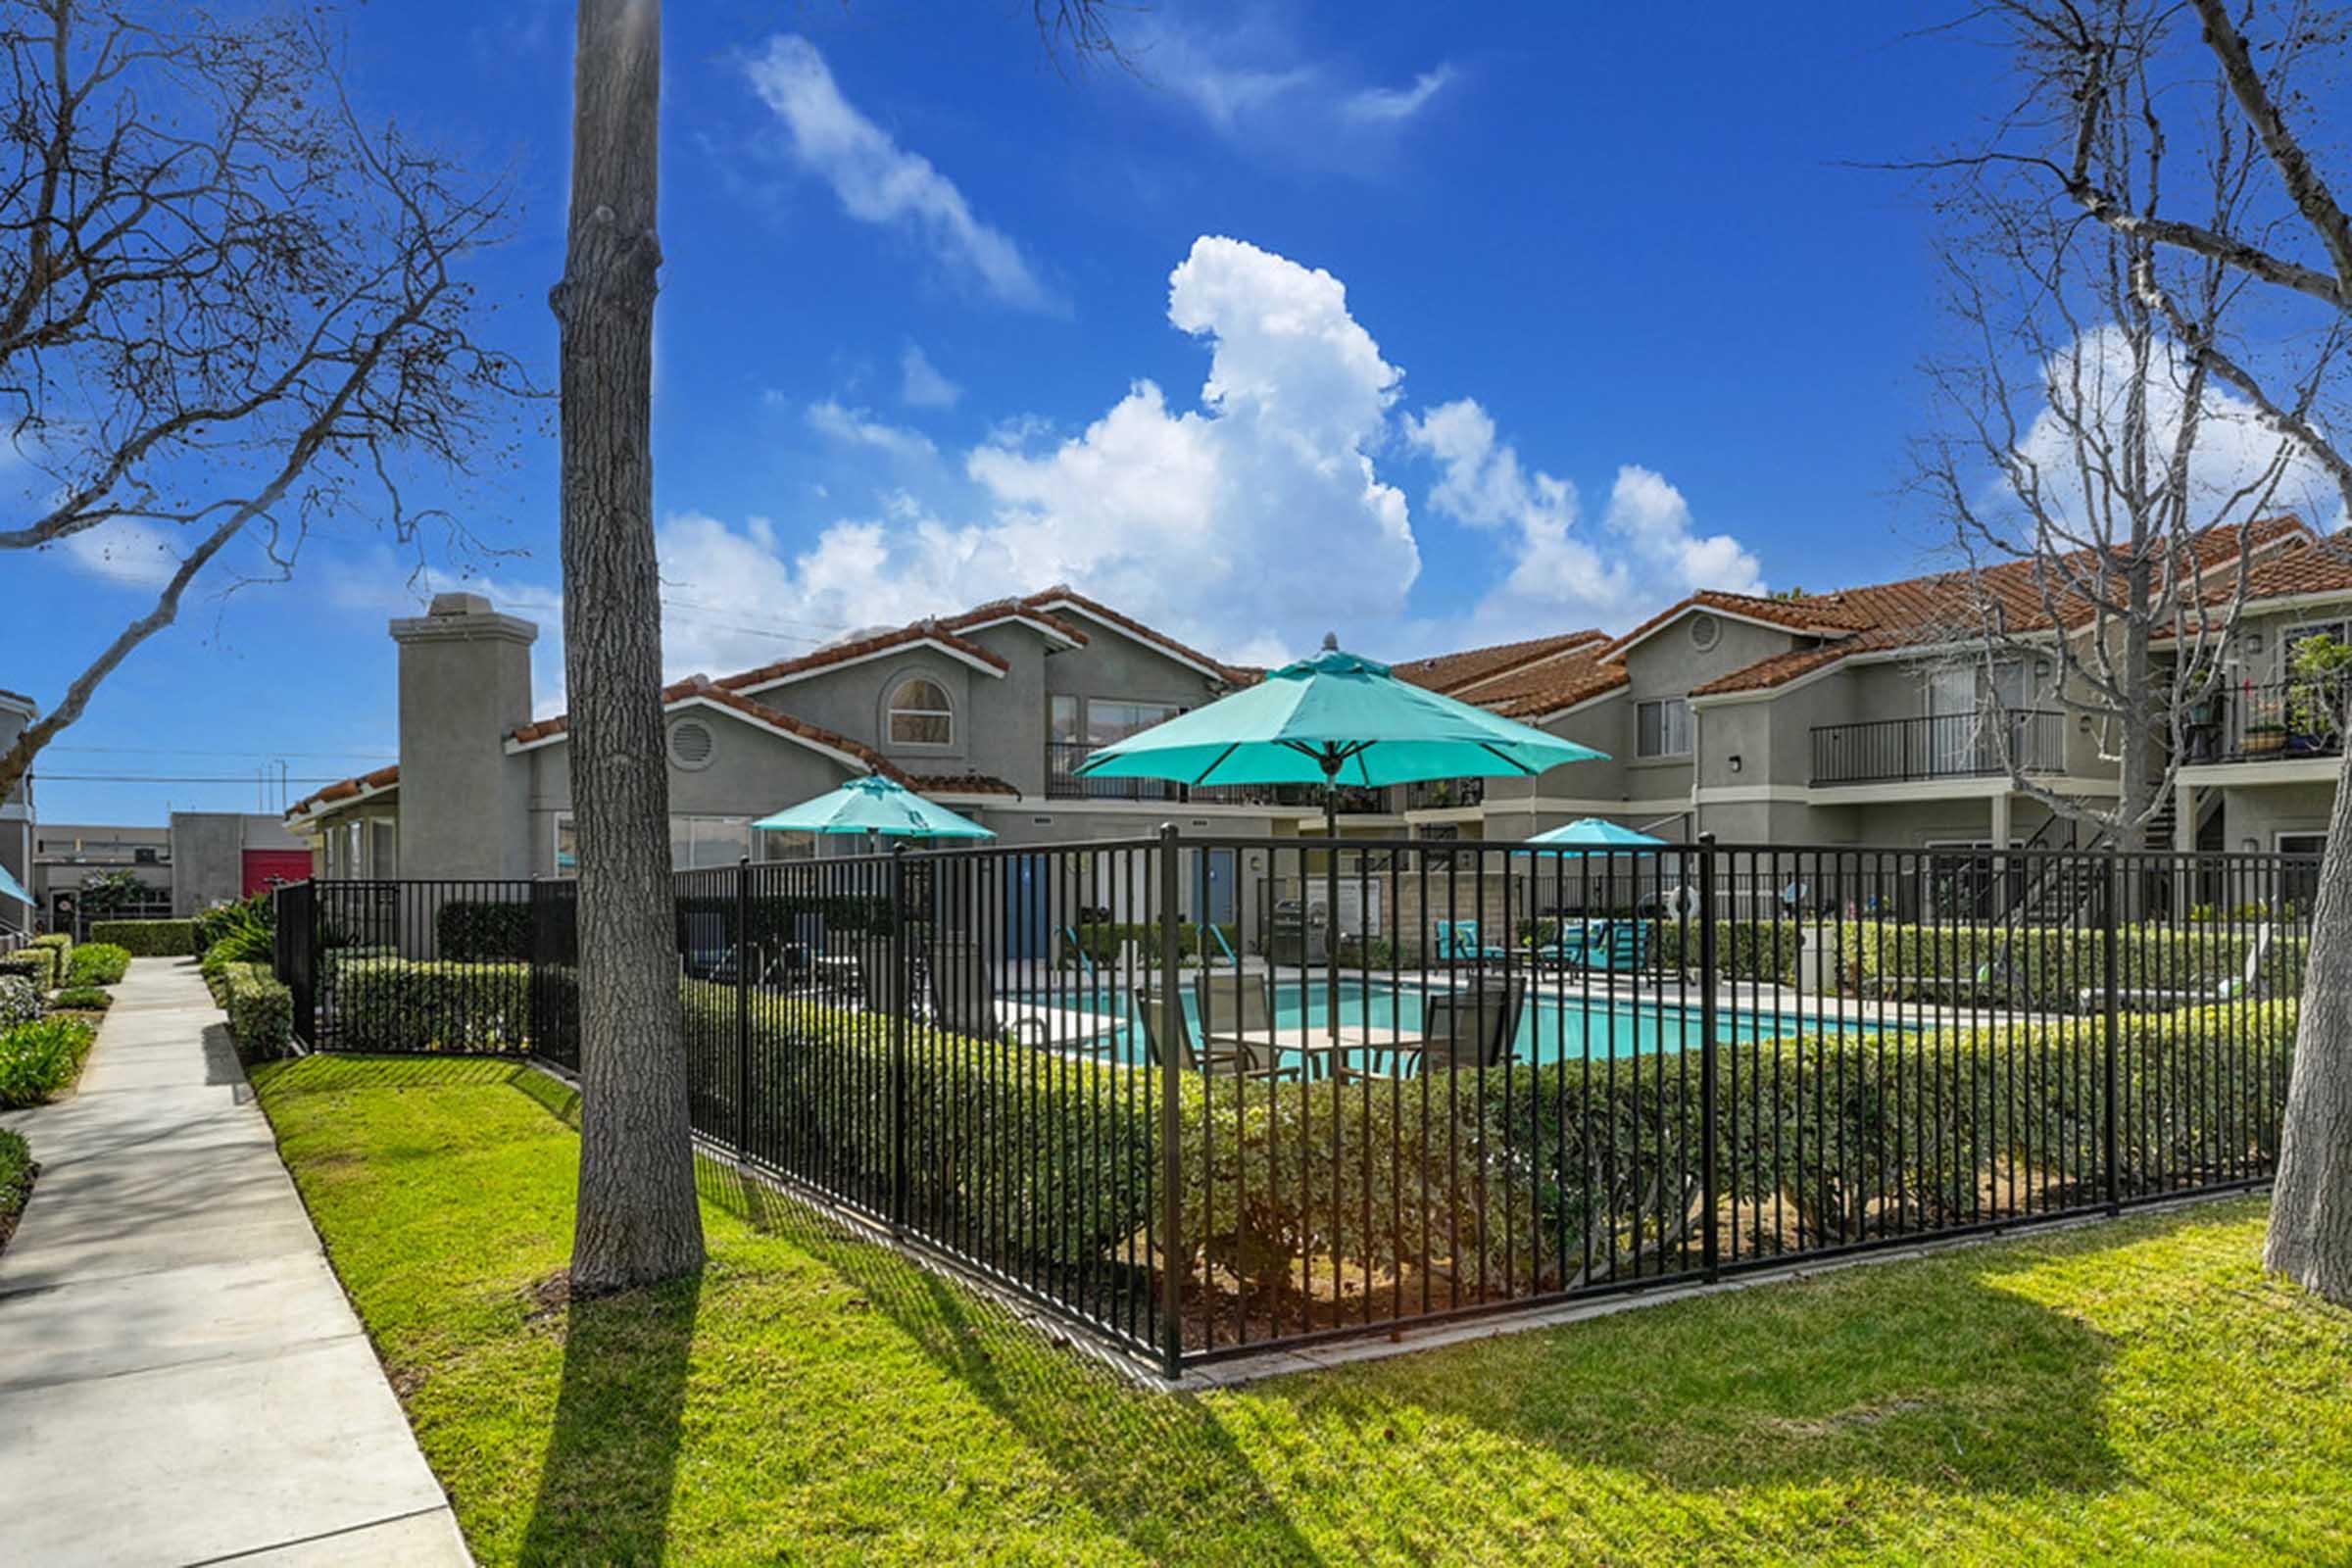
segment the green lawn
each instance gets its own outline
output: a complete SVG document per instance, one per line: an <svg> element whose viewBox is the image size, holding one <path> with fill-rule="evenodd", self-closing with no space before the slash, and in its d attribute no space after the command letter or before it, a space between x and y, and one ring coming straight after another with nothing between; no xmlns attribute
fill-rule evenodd
<svg viewBox="0 0 2352 1568"><path fill-rule="evenodd" d="M2263 1203L2241 1200L1743 1292L1194 1398L1140 1394L964 1292L712 1168L704 1181L712 1263L700 1281L564 1310L536 1289L564 1263L577 1150L564 1094L529 1071L496 1062L312 1059L261 1067L255 1077L296 1177L481 1561L803 1560L1201 1561L2192 1560L2234 1563L2352 1558L2352 1319L2258 1274Z"/></svg>

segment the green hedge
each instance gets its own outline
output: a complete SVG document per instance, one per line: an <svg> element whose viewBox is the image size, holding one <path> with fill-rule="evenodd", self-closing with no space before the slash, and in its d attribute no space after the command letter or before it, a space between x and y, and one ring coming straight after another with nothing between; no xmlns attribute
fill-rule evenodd
<svg viewBox="0 0 2352 1568"><path fill-rule="evenodd" d="M26 979L39 992L47 992L56 988L60 982L60 952L53 947L27 947L0 956L0 975L12 975Z"/></svg>
<svg viewBox="0 0 2352 1568"><path fill-rule="evenodd" d="M121 982L126 973L132 956L126 949L112 943L92 942L73 951L65 983L78 987L111 985Z"/></svg>
<svg viewBox="0 0 2352 1568"><path fill-rule="evenodd" d="M91 922L88 938L93 942L106 943L125 948L133 956L193 956L198 955L195 937L195 921L191 919L153 919L149 920L102 920Z"/></svg>
<svg viewBox="0 0 2352 1568"><path fill-rule="evenodd" d="M0 1129L0 1242L5 1242L27 1199L36 1169L26 1143L21 1134L9 1129Z"/></svg>
<svg viewBox="0 0 2352 1568"><path fill-rule="evenodd" d="M330 993L335 1050L363 1052L444 1052L519 1053L526 1051L531 990L530 965L519 963L460 963L367 956L340 962Z"/></svg>
<svg viewBox="0 0 2352 1568"><path fill-rule="evenodd" d="M1113 965L1128 943L1133 942L1152 966L1158 963L1162 928L1159 922L1082 922L1055 933L1058 965L1067 968L1078 967L1072 953L1081 953L1097 966ZM1177 923L1178 948L1188 965L1202 961L1203 925L1188 920ZM1220 922L1216 927L1236 956L1244 952L1238 924ZM1224 952L1210 940L1207 954L1216 964L1224 962Z"/></svg>
<svg viewBox="0 0 2352 1568"><path fill-rule="evenodd" d="M239 962L226 965L214 983L217 1000L225 1012L230 1036L241 1054L250 1057L273 1057L289 1054L292 1047L293 1006L291 990L275 979L267 964Z"/></svg>
<svg viewBox="0 0 2352 1568"><path fill-rule="evenodd" d="M69 959L74 944L73 934L66 932L53 932L43 934L32 939L31 946L54 949L62 961Z"/></svg>
<svg viewBox="0 0 2352 1568"><path fill-rule="evenodd" d="M443 961L528 961L532 956L532 905L526 902L465 901L442 904L434 914L437 953Z"/></svg>
<svg viewBox="0 0 2352 1568"><path fill-rule="evenodd" d="M50 1006L53 1011L104 1011L112 1006L114 999L111 992L100 986L71 986L58 992L51 998Z"/></svg>
<svg viewBox="0 0 2352 1568"><path fill-rule="evenodd" d="M1977 979L1983 997L2040 1011L2075 1011L2084 1006L2084 994L2103 990L2106 937L2100 927L1967 925L1883 925L1865 922L1846 925L1841 932L1845 983L1887 998L1909 998L1925 994L1948 1001L1948 989L1920 981ZM2209 992L2241 976L2258 935L2254 927L2187 925L2120 927L2117 944L2118 990ZM2301 994L2309 940L2300 933L2277 931L2259 971L2259 995L2293 999Z"/></svg>
<svg viewBox="0 0 2352 1568"><path fill-rule="evenodd" d="M18 1024L0 1032L0 1109L12 1109L40 1103L74 1084L95 1034L88 1024L78 1019L55 1017Z"/></svg>

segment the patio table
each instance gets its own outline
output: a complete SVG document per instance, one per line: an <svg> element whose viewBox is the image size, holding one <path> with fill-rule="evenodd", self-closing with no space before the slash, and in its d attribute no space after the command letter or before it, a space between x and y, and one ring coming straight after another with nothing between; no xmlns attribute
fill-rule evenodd
<svg viewBox="0 0 2352 1568"><path fill-rule="evenodd" d="M1302 1057L1314 1075L1329 1076L1333 1059L1354 1053L1374 1054L1410 1052L1422 1046L1426 1037L1417 1031L1390 1029L1375 1025L1342 1024L1337 1027L1296 1024L1285 1027L1213 1031L1205 1037L1210 1044L1245 1044L1261 1054L1287 1053Z"/></svg>

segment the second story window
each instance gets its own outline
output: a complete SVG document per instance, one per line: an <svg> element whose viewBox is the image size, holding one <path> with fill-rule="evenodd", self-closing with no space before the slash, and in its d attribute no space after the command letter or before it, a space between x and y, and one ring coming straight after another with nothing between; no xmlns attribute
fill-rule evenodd
<svg viewBox="0 0 2352 1568"><path fill-rule="evenodd" d="M946 746L953 744L953 711L945 689L930 678L915 676L899 683L890 696L887 713L887 741L893 745Z"/></svg>
<svg viewBox="0 0 2352 1568"><path fill-rule="evenodd" d="M1149 728L1176 715L1179 710L1171 704L1101 699L1090 699L1087 705L1088 740L1095 745L1107 745Z"/></svg>
<svg viewBox="0 0 2352 1568"><path fill-rule="evenodd" d="M1691 723L1687 701L1683 697L1642 702L1637 705L1637 755L1642 758L1661 758L1687 756L1691 752Z"/></svg>

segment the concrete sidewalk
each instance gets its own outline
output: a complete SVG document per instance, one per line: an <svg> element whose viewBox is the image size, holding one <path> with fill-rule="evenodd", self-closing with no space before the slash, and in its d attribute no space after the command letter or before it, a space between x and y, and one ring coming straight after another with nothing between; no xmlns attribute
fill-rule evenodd
<svg viewBox="0 0 2352 1568"><path fill-rule="evenodd" d="M16 1237L0 1255L0 1563L81 1564L313 1563L463 1564L469 1560L444 1496L328 1264L192 961L140 958L120 987L75 1098L0 1119L25 1136L42 1169Z"/></svg>

